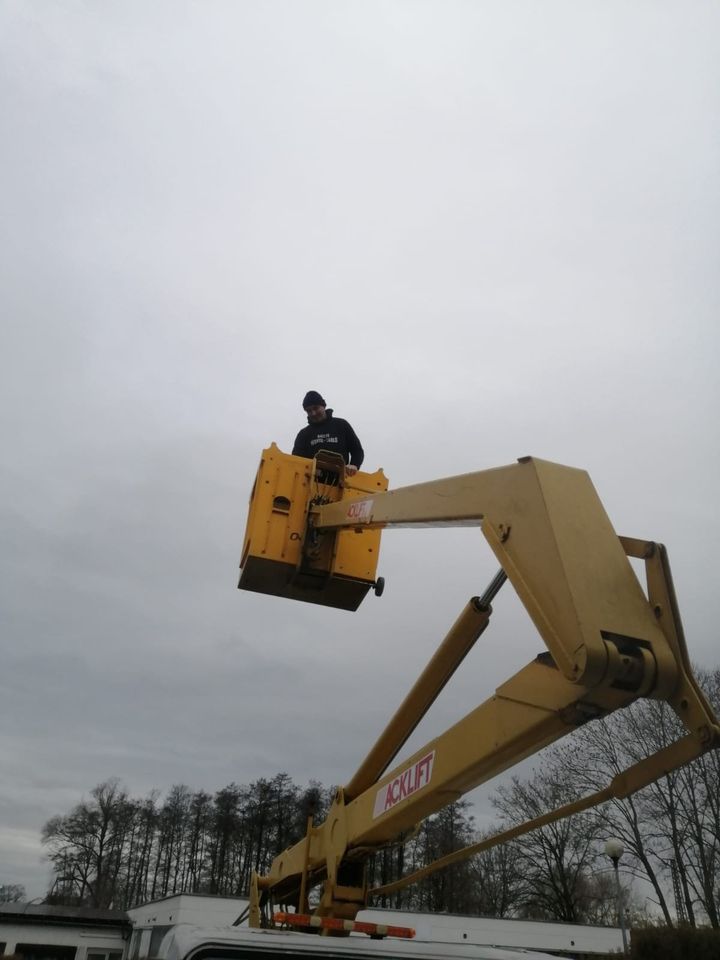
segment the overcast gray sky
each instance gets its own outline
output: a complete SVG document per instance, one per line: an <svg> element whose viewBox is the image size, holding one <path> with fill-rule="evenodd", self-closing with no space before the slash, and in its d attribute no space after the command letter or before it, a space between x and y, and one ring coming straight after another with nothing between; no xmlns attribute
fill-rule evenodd
<svg viewBox="0 0 720 960"><path fill-rule="evenodd" d="M479 531L387 531L379 561L387 591L351 614L236 591L237 571L248 497L261 449L274 440L287 451L303 421L300 399L312 387L358 429L369 470L382 465L394 486L500 465L529 454L588 469L618 532L668 544L692 657L703 666L717 666L718 584L718 283L720 111L720 6L715 2L408 2L268 0L261 2L48 2L0 1L1 220L0 489L2 664L1 676L0 883L24 883L31 898L45 893L49 874L38 839L44 821L76 804L97 782L118 775L135 797L179 782L209 790L286 770L297 781L345 782L465 601L485 586L496 566ZM411 742L416 747L468 711L539 650L538 639L509 587L495 602L495 622ZM490 812L480 794L479 821Z"/></svg>

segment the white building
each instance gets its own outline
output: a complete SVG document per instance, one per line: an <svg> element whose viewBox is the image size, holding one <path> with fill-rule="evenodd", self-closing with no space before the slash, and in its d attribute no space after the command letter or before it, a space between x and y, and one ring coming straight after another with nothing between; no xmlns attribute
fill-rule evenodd
<svg viewBox="0 0 720 960"><path fill-rule="evenodd" d="M119 911L107 911L84 907L52 906L45 904L10 903L0 905L0 955L12 956L19 955L25 960L124 960L131 927L127 915Z"/></svg>

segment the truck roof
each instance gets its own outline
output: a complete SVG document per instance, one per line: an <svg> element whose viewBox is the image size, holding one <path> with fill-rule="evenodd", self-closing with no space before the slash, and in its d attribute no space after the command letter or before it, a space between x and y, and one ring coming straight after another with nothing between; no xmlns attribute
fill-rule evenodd
<svg viewBox="0 0 720 960"><path fill-rule="evenodd" d="M444 943L414 940L372 939L364 935L352 935L342 938L324 937L282 930L254 929L246 927L200 927L178 923L165 935L155 957L159 960L230 960L241 957L245 960L269 960L276 957L289 958L326 958L330 960L358 960L365 957L374 960L395 960L402 957L408 960L511 960L552 960L548 954L488 945Z"/></svg>

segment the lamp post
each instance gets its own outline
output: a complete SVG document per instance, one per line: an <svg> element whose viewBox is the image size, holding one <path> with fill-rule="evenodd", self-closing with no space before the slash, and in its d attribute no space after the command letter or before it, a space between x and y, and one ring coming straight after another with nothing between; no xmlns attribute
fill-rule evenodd
<svg viewBox="0 0 720 960"><path fill-rule="evenodd" d="M628 955L628 946L627 937L622 899L622 892L619 878L618 863L624 852L624 848L621 842L615 839L608 839L605 844L604 852L612 861L615 874L618 916L622 935L624 955Z"/></svg>

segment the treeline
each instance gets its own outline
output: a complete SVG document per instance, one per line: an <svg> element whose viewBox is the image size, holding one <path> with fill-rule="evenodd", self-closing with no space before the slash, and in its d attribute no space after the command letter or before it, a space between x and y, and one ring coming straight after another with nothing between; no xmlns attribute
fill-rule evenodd
<svg viewBox="0 0 720 960"><path fill-rule="evenodd" d="M645 897L632 892L651 890L652 913L660 913L665 922L720 927L720 754L714 750L635 795L561 821L430 876L379 904L411 909L582 922L616 922L615 878L602 846L608 837L618 837L626 849L620 864L629 921L643 921ZM68 814L51 819L42 831L55 878L51 892L53 900L122 909L174 893L191 892L246 896L252 871L265 872L276 855L303 836L310 811L318 822L324 818L334 792L315 782L300 788L285 773L247 785L231 784L213 795L176 785L162 802L156 793L136 801L114 780L100 785ZM642 700L620 714L586 724L565 741L545 751L531 776L511 778L491 795L497 819L491 834L600 789L625 768L681 737L681 725L664 704ZM468 801L456 802L429 819L401 846L384 848L369 861L370 886L383 885L479 838ZM720 669L708 674L698 670L705 693L720 714Z"/></svg>
<svg viewBox="0 0 720 960"><path fill-rule="evenodd" d="M333 794L315 782L302 790L283 772L271 779L261 779L249 785L230 784L212 795L202 790L194 792L184 785L175 785L161 803L157 791L136 800L114 778L93 788L89 797L65 815L53 817L43 828L42 841L46 845L55 877L48 897L55 903L72 903L123 909L175 893L190 892L237 896L247 893L252 871L265 872L277 854L304 835L309 813L323 819Z"/></svg>

